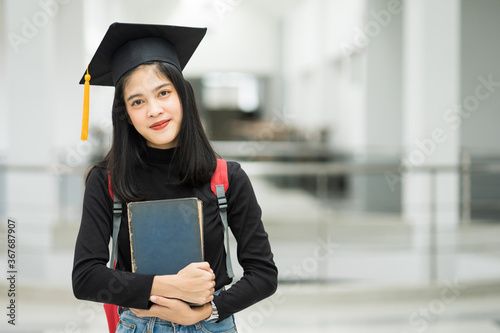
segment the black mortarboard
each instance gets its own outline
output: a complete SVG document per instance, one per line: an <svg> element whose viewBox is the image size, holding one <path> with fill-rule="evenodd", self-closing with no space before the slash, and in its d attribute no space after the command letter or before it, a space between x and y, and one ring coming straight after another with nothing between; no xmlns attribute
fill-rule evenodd
<svg viewBox="0 0 500 333"><path fill-rule="evenodd" d="M79 84L85 84L84 111L82 133L82 140L87 139L83 132L88 131L88 101L89 85L114 86L125 73L144 63L152 61L160 61L172 64L180 71L182 71L206 33L207 28L202 28L162 25L119 23L113 23L109 28L100 44ZM85 81L86 74L90 74L89 83Z"/></svg>
<svg viewBox="0 0 500 333"><path fill-rule="evenodd" d="M88 68L88 72L91 76L90 85L114 86L122 75L141 64L150 61L162 61L172 64L182 71L206 33L207 28L199 28L176 26L122 23L113 23L109 28L91 61ZM84 84L84 75L79 83Z"/></svg>

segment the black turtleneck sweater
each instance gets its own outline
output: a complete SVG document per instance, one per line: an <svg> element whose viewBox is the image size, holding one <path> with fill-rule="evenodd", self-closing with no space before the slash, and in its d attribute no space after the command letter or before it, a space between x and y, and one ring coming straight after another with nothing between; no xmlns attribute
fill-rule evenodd
<svg viewBox="0 0 500 333"><path fill-rule="evenodd" d="M74 293L77 298L81 299L114 304L125 307L147 309L154 276L131 273L131 257L126 205L123 205L122 218L118 241L118 258L117 269L113 270L106 267L109 257L109 243L112 232L112 208L113 202L109 194L107 173L104 169L94 168L88 177L84 198L81 224L76 243L72 280ZM237 242L237 251L238 261L244 271L243 277L228 289L213 298L221 320L273 294L277 286L277 272L267 235L261 220L261 211L250 182L246 174L237 162L228 162L229 187L226 193L228 204L228 220L229 226ZM135 180L142 192L148 195L148 200L155 200L190 197L197 197L203 201L204 229L204 258L208 261L216 276L216 290L232 282L226 273L223 228L218 209L217 200L208 183L196 188L172 185L172 179L176 177L176 165L172 158L174 149L164 150L149 148L144 158L147 167L137 171Z"/></svg>

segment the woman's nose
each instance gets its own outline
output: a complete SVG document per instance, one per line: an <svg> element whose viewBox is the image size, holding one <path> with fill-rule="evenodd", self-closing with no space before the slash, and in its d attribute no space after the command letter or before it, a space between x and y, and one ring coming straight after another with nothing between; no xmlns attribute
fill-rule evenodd
<svg viewBox="0 0 500 333"><path fill-rule="evenodd" d="M148 117L156 117L164 112L162 107L161 103L160 103L156 101L152 101L151 103L150 101L148 112Z"/></svg>

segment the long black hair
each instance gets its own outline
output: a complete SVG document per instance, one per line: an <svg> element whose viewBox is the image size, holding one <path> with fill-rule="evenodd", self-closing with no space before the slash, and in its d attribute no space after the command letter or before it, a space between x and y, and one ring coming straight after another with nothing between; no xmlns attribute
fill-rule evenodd
<svg viewBox="0 0 500 333"><path fill-rule="evenodd" d="M217 156L211 145L202 125L196 104L194 92L191 85L177 68L167 63L161 62L150 62L142 65L154 65L156 70L170 80L174 86L180 99L183 114L174 157L179 167L178 171L180 178L178 185L199 186L209 181L216 167L216 160ZM123 90L134 69L124 75L115 86L115 92L112 110L113 138L111 148L103 160L95 165L106 169L111 175L111 180L114 194L122 201L128 202L146 199L146 194L140 192L134 181L134 174L136 169L146 166L143 157L147 147L147 142L137 131L129 120L124 99Z"/></svg>

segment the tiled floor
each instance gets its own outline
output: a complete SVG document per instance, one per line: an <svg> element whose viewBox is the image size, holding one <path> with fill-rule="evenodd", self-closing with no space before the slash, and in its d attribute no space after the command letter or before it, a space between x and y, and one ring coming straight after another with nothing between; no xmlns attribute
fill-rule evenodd
<svg viewBox="0 0 500 333"><path fill-rule="evenodd" d="M265 333L289 332L400 333L426 332L431 333L500 333L500 283L483 283L474 285L437 285L433 287L417 288L359 287L335 285L325 286L318 284L301 285L297 284L283 284L275 295L237 314L236 319L239 332L248 333L256 332ZM101 305L74 300L70 291L61 289L45 290L25 288L18 300L17 323L15 327L7 325L5 317L0 324L0 331L4 333L58 333L69 332L92 333L107 333L106 321ZM0 304L7 304L5 296L1 295Z"/></svg>
<svg viewBox="0 0 500 333"><path fill-rule="evenodd" d="M375 290L362 290L343 292L341 287L326 292L321 286L298 288L294 293L290 287L284 286L281 294L242 312L238 316L241 332L331 332L354 333L374 332L393 333L433 332L446 333L478 332L485 333L500 332L500 290L498 286L485 288L481 291L473 287L461 291L455 290L459 296L446 292L446 286L437 286L431 289L393 290L386 288Z"/></svg>

